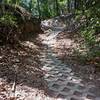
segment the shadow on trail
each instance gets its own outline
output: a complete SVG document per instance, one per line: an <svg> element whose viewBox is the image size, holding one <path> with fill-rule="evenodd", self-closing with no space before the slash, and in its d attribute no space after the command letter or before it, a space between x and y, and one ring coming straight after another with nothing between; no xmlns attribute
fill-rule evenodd
<svg viewBox="0 0 100 100"><path fill-rule="evenodd" d="M82 75L81 72L83 71L81 71L72 65L70 64L63 63L59 58L55 52L54 54L53 48L56 44L57 35L59 35L59 31L55 32L56 30L55 31L51 31L48 36L46 35L43 39L42 44L37 43L32 37L23 43L21 44L26 47L25 48L19 47L19 49L13 49L8 46L9 47L5 47L1 48L0 64L0 77L6 79L9 83L11 82L13 83L15 76L15 72L17 75L17 84L19 84L27 86L32 88L32 89L36 88L42 90L47 94L45 98L46 99L36 99L39 100L54 100L60 98L62 99L60 100L84 100L88 99L95 100L99 100L100 98L100 92L98 83L95 84L95 82L93 85L92 81L85 76L86 72L85 71ZM33 42L34 42L40 46L36 46ZM48 85L48 91L47 91L46 87L47 89L46 85ZM85 81L83 77L87 78L87 82L86 79ZM64 59L66 60L68 56ZM62 42L61 47L63 43L64 42ZM97 81L100 82L100 80ZM34 98L30 99L33 100L33 99ZM45 73L42 72L44 71Z"/></svg>
<svg viewBox="0 0 100 100"><path fill-rule="evenodd" d="M60 33L61 36L62 32L57 33L58 34L54 36L54 31L51 31L51 35L50 32L48 36L48 33L45 38L44 36L44 40L43 42L46 46L44 47L47 47L42 54L42 58L41 60L43 63L44 64L43 69L44 70L48 73L45 74L45 80L47 81L49 90L48 92L48 96L55 98L61 98L61 100L84 100L88 99L95 100L99 100L100 98L100 89L99 91L100 85L98 84L100 81L98 79L96 80L92 78L96 76L92 73L92 71L89 72L90 69L91 69L92 70L91 66L74 66L70 61L65 63L60 60L58 54L57 56L57 52L55 53L54 49L56 45L57 42L57 37L59 34ZM68 39L66 40L70 40L73 41L74 39L75 38L70 35L74 35L71 33L66 33L65 37L63 37ZM62 49L64 49L66 50L64 51L60 51L63 53L68 50L68 45L65 46L66 48L63 47L63 41L61 41L60 45L58 45L58 49L61 49L59 46L62 46ZM70 58L70 55L65 55L65 57L66 58L62 59L66 61L69 56ZM71 41L67 41L69 45L69 43ZM71 54L74 56L74 53ZM64 42L66 42L65 40ZM89 69L87 68L91 68ZM51 100L53 100L52 98Z"/></svg>
<svg viewBox="0 0 100 100"><path fill-rule="evenodd" d="M35 37L31 35L32 36L26 39L28 40L23 40L25 41L21 42L21 46L19 45L14 46L14 48L13 49L11 45L4 45L0 47L0 78L5 80L9 85L10 82L11 89L14 83L15 80L16 84L16 87L15 94L18 93L18 94L23 96L27 95L24 93L30 94L28 93L35 94L33 93L32 93L32 89L44 90L42 91L46 92L46 82L43 77L44 76L44 72L41 70L41 66L42 66L40 61L39 58L39 57L41 50L39 46L40 46L38 42L36 42L36 37ZM28 88L24 89L24 87L25 86ZM25 92L25 91L29 91L29 93ZM26 98L25 100L27 100Z"/></svg>

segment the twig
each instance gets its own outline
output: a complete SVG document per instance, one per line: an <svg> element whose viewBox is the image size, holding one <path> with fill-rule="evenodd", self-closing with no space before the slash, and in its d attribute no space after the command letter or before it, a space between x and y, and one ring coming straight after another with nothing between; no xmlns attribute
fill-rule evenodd
<svg viewBox="0 0 100 100"><path fill-rule="evenodd" d="M15 92L16 88L16 86L17 74L15 74L14 82L12 86L12 90L11 88L12 92Z"/></svg>
<svg viewBox="0 0 100 100"><path fill-rule="evenodd" d="M12 86L11 91L10 97L15 97L16 85L17 78L17 74L15 73L14 81Z"/></svg>

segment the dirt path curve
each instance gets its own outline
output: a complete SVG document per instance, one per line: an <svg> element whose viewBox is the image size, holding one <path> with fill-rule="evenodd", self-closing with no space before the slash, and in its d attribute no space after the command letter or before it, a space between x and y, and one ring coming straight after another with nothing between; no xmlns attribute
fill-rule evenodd
<svg viewBox="0 0 100 100"><path fill-rule="evenodd" d="M94 89L95 85L93 85L86 83L84 84L80 78L74 75L74 73L70 66L65 64L60 61L62 60L59 60L54 52L53 53L52 47L55 45L56 37L62 30L61 31L52 30L49 29L49 30L43 38L43 34L41 38L43 39L43 44L47 45L46 46L45 50L40 54L42 54L41 59L42 63L43 61L43 67L42 69L46 71L45 77L44 77L48 84L48 86L50 90L51 91L47 94L51 97L55 98L54 100L100 100L100 96L98 93L98 95L92 92L93 90L94 92ZM53 100L53 99L48 98L50 99L46 99L49 100Z"/></svg>

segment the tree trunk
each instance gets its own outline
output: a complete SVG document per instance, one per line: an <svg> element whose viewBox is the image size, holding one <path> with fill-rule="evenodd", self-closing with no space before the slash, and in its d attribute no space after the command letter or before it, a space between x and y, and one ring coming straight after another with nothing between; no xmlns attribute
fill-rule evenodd
<svg viewBox="0 0 100 100"><path fill-rule="evenodd" d="M39 20L41 21L41 15L40 4L39 0L37 0L37 4L39 16Z"/></svg>
<svg viewBox="0 0 100 100"><path fill-rule="evenodd" d="M69 12L70 14L70 0L68 0L67 3L68 14Z"/></svg>
<svg viewBox="0 0 100 100"><path fill-rule="evenodd" d="M59 15L59 7L58 0L55 0L56 8L56 15Z"/></svg>

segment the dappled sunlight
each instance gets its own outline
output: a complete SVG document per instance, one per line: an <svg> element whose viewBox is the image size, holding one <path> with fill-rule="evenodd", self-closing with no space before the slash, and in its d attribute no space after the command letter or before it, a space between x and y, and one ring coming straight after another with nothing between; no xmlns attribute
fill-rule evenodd
<svg viewBox="0 0 100 100"><path fill-rule="evenodd" d="M100 100L100 19L99 21L100 7L99 0L0 0L0 100Z"/></svg>
<svg viewBox="0 0 100 100"><path fill-rule="evenodd" d="M88 92L87 92L89 89L94 87L93 85L85 83L85 85L82 78L76 76L74 71L72 70L70 66L61 62L61 60L60 60L56 57L51 49L52 48L48 48L45 53L42 53L42 56L41 60L43 63L43 67L42 69L46 72L44 77L47 82L49 90L48 91L48 95L49 97L50 95L50 100L66 100L66 98L69 98L69 100L78 99L89 100L89 98L95 98L93 94L88 94ZM56 98L55 99L51 98L52 97Z"/></svg>
<svg viewBox="0 0 100 100"><path fill-rule="evenodd" d="M48 95L50 98L50 100L67 100L65 99L72 100L95 100L96 96L97 95L95 91L93 93L89 91L92 89L94 89L96 88L95 84L90 81L92 81L91 77L92 78L91 74L87 78L87 73L85 76L85 71L83 74L78 68L78 66L74 68L74 65L69 63L71 62L70 61L67 63L63 63L58 57L63 55L64 60L67 60L69 56L70 57L74 57L74 50L80 49L80 43L76 41L83 41L80 39L81 40L76 40L78 39L77 35L75 39L73 37L75 36L71 36L74 34L72 33L68 33L66 32L63 37L63 30L58 31L58 30L55 29L55 31L53 30L46 30L45 35L40 36L42 39L42 43L46 46L44 52L41 53L41 57L43 57L39 60L41 60L43 65L42 70L46 71L45 72L45 74L44 78L47 82L48 88ZM51 97L53 97L56 99L51 99ZM87 68L85 67L87 70L88 68L87 66ZM82 78L85 77L86 79ZM62 36L62 37L60 36L61 34ZM83 69L84 67L84 66L82 67ZM77 72L75 71L76 69L77 71ZM67 38L64 38L65 37ZM83 70L84 72L84 69Z"/></svg>
<svg viewBox="0 0 100 100"><path fill-rule="evenodd" d="M23 46L28 47L31 49L34 49L35 47L35 49L39 47L33 43L35 42L27 41L25 41L21 43Z"/></svg>
<svg viewBox="0 0 100 100"><path fill-rule="evenodd" d="M63 20L62 20L58 17L59 18L56 18L52 19L54 18L47 20L45 20L41 22L42 27L45 29L47 28L47 29L51 28L52 29L59 29L67 27L66 26L66 25Z"/></svg>
<svg viewBox="0 0 100 100"><path fill-rule="evenodd" d="M32 95L35 95L33 94L35 93L37 94L38 92L36 93L36 92L33 93L32 92L34 89L34 91L39 91L43 90L45 94L46 88L46 84L43 78L42 78L44 74L42 70L40 68L41 64L39 58L39 52L37 48L39 47L37 46L35 46L34 43L33 43L29 41L25 41L24 44L22 42L21 46L16 49L12 48L8 45L8 47L6 44L6 47L4 46L1 48L0 49L1 52L0 53L1 54L0 59L0 78L3 80L5 80L5 82L1 82L0 80L0 83L5 84L6 82L7 86L9 83L9 88L6 87L7 90L4 90L4 92L2 92L5 96L7 98L14 96L16 99L16 97L21 98L25 98L31 94L32 93ZM13 86L15 84L16 90L13 94L12 92ZM25 85L27 88L22 89ZM16 83L13 82L17 81L16 82ZM28 92L28 93L26 92L27 90ZM6 94L4 93L7 92ZM33 96L34 97L35 99L36 95L35 97Z"/></svg>

